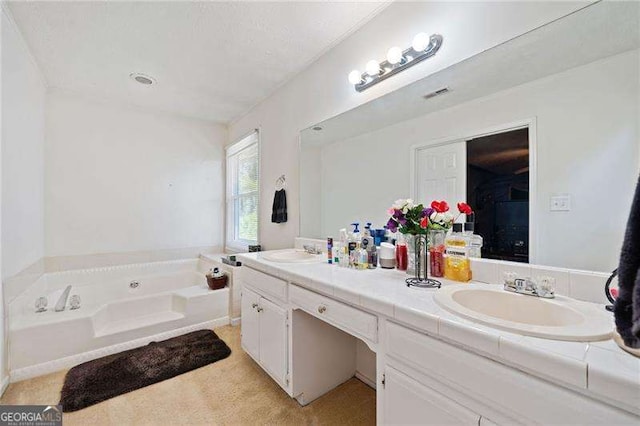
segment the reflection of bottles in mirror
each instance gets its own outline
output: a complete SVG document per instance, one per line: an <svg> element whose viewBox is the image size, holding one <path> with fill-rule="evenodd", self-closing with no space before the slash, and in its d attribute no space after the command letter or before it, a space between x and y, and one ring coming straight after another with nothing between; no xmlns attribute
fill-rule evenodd
<svg viewBox="0 0 640 426"><path fill-rule="evenodd" d="M445 278L461 282L467 282L471 280L471 276L470 261L468 255L468 239L463 233L463 223L453 223L453 232L446 238L445 243L446 256L445 263Z"/></svg>
<svg viewBox="0 0 640 426"><path fill-rule="evenodd" d="M481 251L483 244L483 240L482 236L474 233L474 222L468 222L464 224L464 234L468 239L468 257L473 258L481 258Z"/></svg>

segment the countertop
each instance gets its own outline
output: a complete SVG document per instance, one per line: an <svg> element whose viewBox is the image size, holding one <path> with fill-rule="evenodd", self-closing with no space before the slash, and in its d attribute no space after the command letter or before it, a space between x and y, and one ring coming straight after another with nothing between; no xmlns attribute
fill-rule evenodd
<svg viewBox="0 0 640 426"><path fill-rule="evenodd" d="M437 289L408 288L405 283L406 272L383 269L357 270L330 265L325 262L311 263L275 263L262 258L262 253L248 253L237 255L244 265L368 311L394 320L528 373L588 395L636 414L640 416L640 360L619 348L613 340L590 342L573 342L553 340L525 336L482 325L452 314L437 305L433 297ZM466 285L444 279L440 279L443 285ZM613 331L614 323L612 314L611 321ZM491 284L476 283L487 286Z"/></svg>

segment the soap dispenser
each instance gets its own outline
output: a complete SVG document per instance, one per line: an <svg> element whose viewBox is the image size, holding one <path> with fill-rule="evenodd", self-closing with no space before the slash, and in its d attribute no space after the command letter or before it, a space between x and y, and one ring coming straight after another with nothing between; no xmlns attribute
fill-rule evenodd
<svg viewBox="0 0 640 426"><path fill-rule="evenodd" d="M354 264L353 259L353 255L360 242L360 233L358 229L359 225L358 221L351 224L354 228L353 231L349 234L348 243L348 250L347 252L349 256L350 260L350 265Z"/></svg>

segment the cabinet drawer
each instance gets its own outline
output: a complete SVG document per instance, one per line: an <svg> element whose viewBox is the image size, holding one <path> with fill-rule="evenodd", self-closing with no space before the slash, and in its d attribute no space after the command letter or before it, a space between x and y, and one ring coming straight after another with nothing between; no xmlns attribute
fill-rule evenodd
<svg viewBox="0 0 640 426"><path fill-rule="evenodd" d="M377 318L376 316L347 305L294 285L293 284L290 288L291 302L304 310L310 314L335 325L347 332L366 339L373 342L377 342Z"/></svg>
<svg viewBox="0 0 640 426"><path fill-rule="evenodd" d="M242 281L265 295L273 297L281 301L287 301L287 282L278 278L268 275L245 266L243 266L241 275Z"/></svg>

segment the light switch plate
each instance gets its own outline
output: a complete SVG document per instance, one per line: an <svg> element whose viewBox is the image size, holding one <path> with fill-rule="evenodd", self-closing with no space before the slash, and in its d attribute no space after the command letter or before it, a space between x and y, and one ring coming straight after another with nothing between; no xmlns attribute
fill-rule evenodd
<svg viewBox="0 0 640 426"><path fill-rule="evenodd" d="M571 200L569 194L558 194L550 196L550 211L571 211Z"/></svg>

